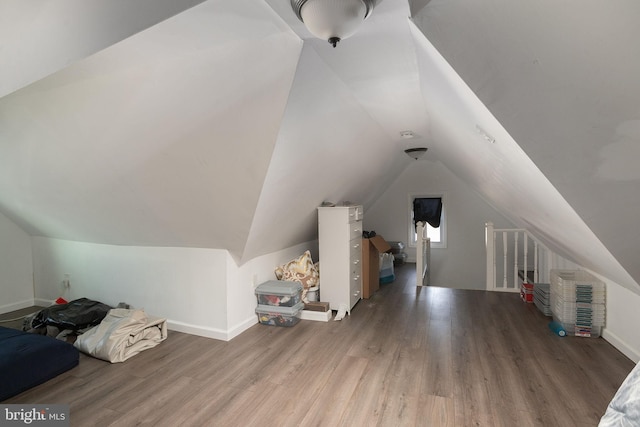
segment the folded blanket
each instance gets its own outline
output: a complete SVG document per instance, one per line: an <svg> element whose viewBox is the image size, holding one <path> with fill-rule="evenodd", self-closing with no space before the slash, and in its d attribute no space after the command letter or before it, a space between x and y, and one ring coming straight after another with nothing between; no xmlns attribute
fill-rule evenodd
<svg viewBox="0 0 640 427"><path fill-rule="evenodd" d="M101 323L78 337L74 345L81 351L97 358L113 363L122 362L146 349L154 347L167 338L166 319L150 316L140 309L135 310L118 308L111 309Z"/></svg>

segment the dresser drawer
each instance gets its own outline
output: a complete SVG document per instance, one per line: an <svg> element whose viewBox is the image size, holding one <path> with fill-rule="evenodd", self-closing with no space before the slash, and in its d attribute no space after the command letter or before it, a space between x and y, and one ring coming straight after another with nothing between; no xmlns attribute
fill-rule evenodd
<svg viewBox="0 0 640 427"><path fill-rule="evenodd" d="M350 303L352 307L362 296L362 278L360 272L352 272L350 283Z"/></svg>
<svg viewBox="0 0 640 427"><path fill-rule="evenodd" d="M350 271L352 277L356 271L359 275L360 274L362 269L362 253L356 253L352 250L351 254L349 262L351 262L350 263L349 267Z"/></svg>
<svg viewBox="0 0 640 427"><path fill-rule="evenodd" d="M361 249L362 243L362 238L351 240L352 250L349 262L350 262L350 277L349 282L350 302L352 306L362 297L362 253Z"/></svg>
<svg viewBox="0 0 640 427"><path fill-rule="evenodd" d="M356 221L349 224L350 232L350 239L362 238L362 234L363 230L362 225L362 221Z"/></svg>
<svg viewBox="0 0 640 427"><path fill-rule="evenodd" d="M363 210L362 206L354 206L349 208L348 219L349 217L349 222L361 221L363 218Z"/></svg>
<svg viewBox="0 0 640 427"><path fill-rule="evenodd" d="M356 238L352 239L349 242L349 255L350 259L353 259L354 257L358 257L358 259L361 259L362 253L362 246L363 242L361 237Z"/></svg>

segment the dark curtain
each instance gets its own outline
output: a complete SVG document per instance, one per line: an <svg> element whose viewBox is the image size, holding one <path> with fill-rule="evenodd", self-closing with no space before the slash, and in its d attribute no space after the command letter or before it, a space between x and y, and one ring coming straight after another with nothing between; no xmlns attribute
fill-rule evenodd
<svg viewBox="0 0 640 427"><path fill-rule="evenodd" d="M442 202L441 198L415 198L413 202L413 210L414 224L420 221L425 221L434 228L438 228L440 224L442 208Z"/></svg>

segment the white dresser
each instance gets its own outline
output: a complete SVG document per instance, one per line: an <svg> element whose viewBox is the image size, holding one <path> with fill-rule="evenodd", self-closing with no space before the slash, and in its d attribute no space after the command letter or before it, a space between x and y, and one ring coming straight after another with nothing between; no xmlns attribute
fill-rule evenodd
<svg viewBox="0 0 640 427"><path fill-rule="evenodd" d="M338 310L341 304L345 304L348 314L362 296L362 226L363 210L362 206L318 207L318 214L320 284L320 300L329 303L332 310Z"/></svg>

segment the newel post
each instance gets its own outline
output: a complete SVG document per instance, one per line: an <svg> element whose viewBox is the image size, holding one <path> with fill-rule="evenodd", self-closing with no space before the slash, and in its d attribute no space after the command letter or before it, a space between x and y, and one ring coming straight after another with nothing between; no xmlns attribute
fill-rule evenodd
<svg viewBox="0 0 640 427"><path fill-rule="evenodd" d="M495 248L494 225L492 222L486 222L485 225L485 236L486 258L486 290L493 290L495 286Z"/></svg>

